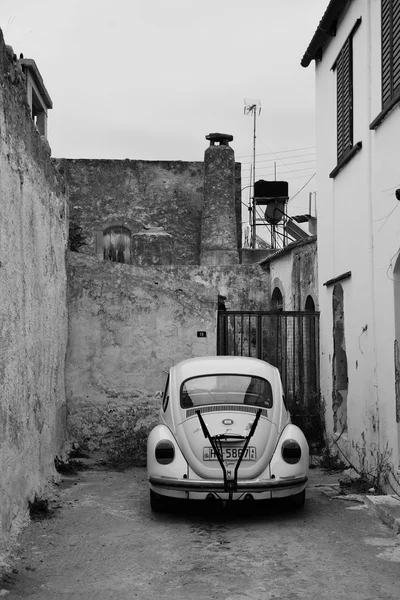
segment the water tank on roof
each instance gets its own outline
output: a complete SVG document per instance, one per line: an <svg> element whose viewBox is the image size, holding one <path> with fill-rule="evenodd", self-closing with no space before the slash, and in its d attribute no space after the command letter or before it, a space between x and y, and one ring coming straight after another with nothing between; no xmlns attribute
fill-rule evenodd
<svg viewBox="0 0 400 600"><path fill-rule="evenodd" d="M255 182L254 191L255 198L279 198L283 197L288 198L288 181L272 181L260 180Z"/></svg>
<svg viewBox="0 0 400 600"><path fill-rule="evenodd" d="M254 198L256 204L265 206L265 218L267 222L274 225L279 223L282 219L285 213L285 206L288 199L288 181L272 181L258 180L254 186Z"/></svg>

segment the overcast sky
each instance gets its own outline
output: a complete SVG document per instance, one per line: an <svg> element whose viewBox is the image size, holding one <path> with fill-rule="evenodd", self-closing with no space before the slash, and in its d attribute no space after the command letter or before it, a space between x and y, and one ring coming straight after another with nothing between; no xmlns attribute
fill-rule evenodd
<svg viewBox="0 0 400 600"><path fill-rule="evenodd" d="M49 113L48 135L53 157L202 161L207 144L205 134L217 131L232 134L236 160L242 162L243 187L249 183L253 142L253 118L243 114L244 99L260 99L262 111L257 120L257 142L256 179L274 179L274 161L277 168L277 179L288 179L293 213L308 209L308 192L315 190L315 177L298 193L315 171L314 104L314 64L303 70L300 61L328 4L328 0L112 0L0 0L0 24L7 44L12 45L15 53L35 60L55 106Z"/></svg>

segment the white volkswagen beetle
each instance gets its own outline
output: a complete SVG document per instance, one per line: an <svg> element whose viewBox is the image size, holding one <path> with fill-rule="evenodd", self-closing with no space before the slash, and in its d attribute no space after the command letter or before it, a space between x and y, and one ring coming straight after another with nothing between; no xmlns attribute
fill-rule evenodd
<svg viewBox="0 0 400 600"><path fill-rule="evenodd" d="M309 463L309 451L306 439L301 430L291 422L290 415L285 405L281 380L278 369L261 360L246 357L213 356L184 360L170 369L163 397L159 424L150 432L147 445L147 464L152 510L159 511L163 509L168 498L203 500L261 500L277 498L289 498L296 507L304 505Z"/></svg>

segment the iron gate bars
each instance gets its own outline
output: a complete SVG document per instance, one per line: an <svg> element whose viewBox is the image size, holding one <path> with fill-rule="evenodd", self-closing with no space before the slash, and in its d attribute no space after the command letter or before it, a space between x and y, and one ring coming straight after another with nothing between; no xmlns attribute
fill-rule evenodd
<svg viewBox="0 0 400 600"><path fill-rule="evenodd" d="M226 355L255 357L266 361L279 369L286 397L291 406L295 402L306 406L309 401L319 395L319 313L308 311L304 312L294 311L218 311L217 351L218 355Z"/></svg>

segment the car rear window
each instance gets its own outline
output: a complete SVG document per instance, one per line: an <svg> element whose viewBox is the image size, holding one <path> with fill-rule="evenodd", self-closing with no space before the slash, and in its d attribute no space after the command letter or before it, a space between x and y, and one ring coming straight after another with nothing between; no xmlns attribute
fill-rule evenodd
<svg viewBox="0 0 400 600"><path fill-rule="evenodd" d="M188 379L181 384L180 403L182 408L188 408L212 404L238 404L249 405L266 408L271 408L273 403L272 392L272 388L270 382L263 378L255 376L226 374L219 374L217 375L193 377Z"/></svg>

